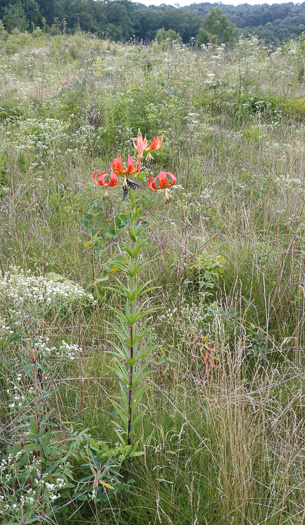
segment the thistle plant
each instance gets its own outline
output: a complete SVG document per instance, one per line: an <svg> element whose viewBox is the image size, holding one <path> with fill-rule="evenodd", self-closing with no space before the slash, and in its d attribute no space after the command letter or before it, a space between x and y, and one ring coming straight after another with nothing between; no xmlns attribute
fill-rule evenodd
<svg viewBox="0 0 305 525"><path fill-rule="evenodd" d="M149 323L151 314L157 309L146 307L150 298L143 297L156 287L150 287L151 281L141 282L140 272L148 263L141 263L141 253L145 245L144 233L147 227L146 223L139 219L143 211L137 207L135 199L131 197L131 209L128 216L129 220L128 233L131 243L121 242L120 245L127 255L115 258L115 264L126 276L125 283L117 278L117 285L109 288L122 296L125 300L125 312L111 306L115 316L115 321L109 323L115 335L115 340L110 342L115 350L111 352L114 356L114 370L120 381L121 391L120 397L110 399L121 419L121 424L116 424L120 439L124 443L121 433L127 433L127 444L130 445L135 426L142 413L135 413L148 384L144 382L149 372L147 369L150 361L148 356L157 345L149 345L149 333L152 327Z"/></svg>

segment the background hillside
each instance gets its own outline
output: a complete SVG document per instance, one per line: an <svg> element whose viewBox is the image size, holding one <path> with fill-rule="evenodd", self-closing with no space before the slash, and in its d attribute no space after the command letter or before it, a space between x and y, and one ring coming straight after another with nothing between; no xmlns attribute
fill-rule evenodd
<svg viewBox="0 0 305 525"><path fill-rule="evenodd" d="M52 33L68 32L72 33L79 29L118 41L133 39L149 42L154 39L159 29L172 30L179 34L184 43L194 43L205 16L216 5L211 3L194 4L184 8L175 8L166 6L156 7L152 6L146 7L140 3L133 3L126 0L114 1L72 0L0 0L0 16L6 29L11 31L15 28L32 31L34 27L52 28ZM235 7L230 5L222 4L221 9L228 15L229 19L244 36L253 34L269 43L278 43L299 36L305 29L305 3L298 4L286 3L285 4L261 5L252 6L245 4Z"/></svg>

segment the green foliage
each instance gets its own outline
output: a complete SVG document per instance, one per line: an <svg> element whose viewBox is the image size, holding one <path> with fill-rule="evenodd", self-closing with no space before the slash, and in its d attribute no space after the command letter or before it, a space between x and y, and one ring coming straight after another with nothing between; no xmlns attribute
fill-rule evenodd
<svg viewBox="0 0 305 525"><path fill-rule="evenodd" d="M147 368L149 363L148 356L157 346L149 343L149 336L151 329L149 325L150 317L155 308L145 308L149 299L138 301L141 297L154 289L150 284L151 280L140 284L138 273L147 265L140 262L144 243L143 234L146 229L146 223L141 221L140 217L143 212L137 205L135 199L131 197L131 210L128 215L128 234L132 244L130 245L125 242L121 242L121 249L127 253L126 257L119 256L112 259L111 263L121 270L127 276L127 282L123 285L118 278L117 285L112 286L111 290L121 295L125 300L125 314L116 308L111 307L115 315L116 323L109 323L117 340L111 343L115 349L111 352L114 356L113 369L120 381L121 393L120 398L110 398L122 423L116 423L120 440L130 445L133 439L137 422L142 415L138 408L144 393L147 388L145 381L149 372Z"/></svg>
<svg viewBox="0 0 305 525"><path fill-rule="evenodd" d="M178 40L175 34L186 44L193 44L196 37L200 45L216 41L216 34L218 43L224 42L231 44L234 40L235 26L242 31L244 36L249 37L256 35L268 44L274 44L301 36L305 29L305 21L304 6L287 3L282 5L258 6L245 5L241 6L222 5L221 10L229 19L215 26L215 13L213 17L215 27L202 27L202 18L211 16L211 12L215 9L214 4L193 4L183 8L179 8L163 5L158 8L154 6L147 7L139 4L135 5L125 0L117 0L113 2L93 2L89 0L75 0L71 3L59 2L55 0L16 0L12 2L8 0L3 0L0 6L0 18L10 32L15 28L23 31L28 29L34 32L37 38L37 25L44 33L47 29L52 35L60 35L66 33L89 32L113 41L128 40L134 38L144 42L153 41L158 33L160 38L163 30L169 34L166 38ZM227 24L231 24L231 30ZM228 26L225 31L224 25Z"/></svg>
<svg viewBox="0 0 305 525"><path fill-rule="evenodd" d="M179 42L181 39L180 35L174 31L175 30L170 29L167 31L163 28L162 28L158 30L156 35L156 39L159 44L168 40L168 41L173 42Z"/></svg>
<svg viewBox="0 0 305 525"><path fill-rule="evenodd" d="M195 261L187 268L192 278L190 284L198 286L198 289L201 291L205 298L212 297L217 281L224 273L227 261L222 255L210 253L204 253L195 256Z"/></svg>
<svg viewBox="0 0 305 525"><path fill-rule="evenodd" d="M206 16L203 21L203 25L199 30L196 40L197 45L199 46L210 43L233 45L237 41L238 32L235 25L230 22L227 14L223 13L222 9L217 6L212 9Z"/></svg>
<svg viewBox="0 0 305 525"><path fill-rule="evenodd" d="M122 40L123 34L123 30L121 26L117 27L116 25L112 24L107 24L104 33L104 37L112 41L116 41L115 42Z"/></svg>
<svg viewBox="0 0 305 525"><path fill-rule="evenodd" d="M13 4L9 4L8 6L4 8L3 15L3 21L5 28L8 32L12 32L14 28L20 31L25 31L28 27L28 22L24 13L21 1L20 1Z"/></svg>
<svg viewBox="0 0 305 525"><path fill-rule="evenodd" d="M62 424L54 407L59 391L56 379L82 350L76 343L60 340L53 336L51 341L45 334L45 325L56 325L59 318L62 325L72 313L66 306L81 302L83 297L90 298L75 283L59 274L52 272L46 278L34 278L30 272L25 273L14 267L0 279L0 297L6 300L1 302L1 347L5 344L6 354L1 356L2 380L6 385L7 402L6 429L10 436L9 445L0 448L0 514L7 520L26 520L30 523L39 522L58 511L57 507L67 506L76 501L105 501L105 490L113 490L116 494L125 488L118 479L118 472L123 461L131 452L130 447L112 447L101 439L97 444L86 429L75 430L72 425Z"/></svg>
<svg viewBox="0 0 305 525"><path fill-rule="evenodd" d="M24 112L20 107L19 105L14 102L8 101L1 101L0 104L0 121L9 120L11 121L20 118L24 116Z"/></svg>
<svg viewBox="0 0 305 525"><path fill-rule="evenodd" d="M2 20L0 20L0 38L1 40L5 40L7 37L8 36L4 26Z"/></svg>
<svg viewBox="0 0 305 525"><path fill-rule="evenodd" d="M31 371L35 376L36 391L32 393L33 387L29 387L30 371L24 370L29 393L25 396L19 367L18 377L19 385L15 385L12 405L19 406L19 410L15 410L16 415L13 433L15 443L0 453L0 515L5 516L6 520L26 520L30 523L40 522L42 518L47 518L63 506L67 506L75 501L85 502L92 500L102 503L109 500L106 490L117 494L121 491L128 490L128 486L120 481L118 472L124 459L132 453L129 447L119 447L111 448L106 442L93 440L86 430L79 431L70 426L59 427L53 417L54 408L48 413L39 405L34 415L30 416L29 411L35 403L35 398L46 403L52 392L41 391L41 385L37 387L37 371L43 371L41 364L36 363ZM20 415L20 398L27 404L27 415Z"/></svg>

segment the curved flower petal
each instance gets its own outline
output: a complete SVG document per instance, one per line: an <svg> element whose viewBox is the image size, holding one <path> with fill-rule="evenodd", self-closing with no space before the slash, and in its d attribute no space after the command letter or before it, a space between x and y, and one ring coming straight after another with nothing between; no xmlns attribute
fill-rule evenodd
<svg viewBox="0 0 305 525"><path fill-rule="evenodd" d="M162 146L163 142L163 134L160 140L158 137L154 137L154 138L151 143L150 146L145 147L145 150L149 152L150 151L156 150L160 148Z"/></svg>
<svg viewBox="0 0 305 525"><path fill-rule="evenodd" d="M175 175L170 172L160 172L159 175L152 180L152 176L149 178L148 183L150 189L157 190L164 189L168 188L172 186L176 183L176 179ZM171 179L171 183L168 182L167 175L169 175ZM158 181L158 186L156 186L156 181Z"/></svg>
<svg viewBox="0 0 305 525"><path fill-rule="evenodd" d="M121 158L121 156L119 156L112 162L111 166L111 170L112 170L118 175L123 175L126 173L126 169L125 171L123 165Z"/></svg>
<svg viewBox="0 0 305 525"><path fill-rule="evenodd" d="M110 179L107 185L108 186L112 187L116 186L119 182L118 175L117 177L116 173L111 171Z"/></svg>
<svg viewBox="0 0 305 525"><path fill-rule="evenodd" d="M138 168L136 168L131 156L128 156L127 168L124 172L128 175L133 175L139 172L141 168L141 164L140 159L136 157L138 161Z"/></svg>
<svg viewBox="0 0 305 525"><path fill-rule="evenodd" d="M134 163L130 155L128 157L127 165L127 169L125 170L126 174L131 174L135 172L136 168Z"/></svg>
<svg viewBox="0 0 305 525"><path fill-rule="evenodd" d="M177 180L174 174L170 172L166 172L166 174L170 176L172 181L172 185L171 183L169 187L174 185L175 183L176 185Z"/></svg>
<svg viewBox="0 0 305 525"><path fill-rule="evenodd" d="M99 170L97 171L93 174L93 180L97 185L101 185L101 183L99 182L101 178L105 173L105 172ZM98 180L96 180L96 175L99 174Z"/></svg>
<svg viewBox="0 0 305 525"><path fill-rule="evenodd" d="M117 185L118 183L118 176L113 172L112 171L110 176L106 173L102 171L96 171L93 176L94 181L97 185L104 186L106 189L108 186L112 187ZM96 176L98 173L98 178L96 181Z"/></svg>
<svg viewBox="0 0 305 525"><path fill-rule="evenodd" d="M158 176L159 184L159 188L161 189L168 188L169 186L168 179L167 181L166 173L164 172L160 172Z"/></svg>
<svg viewBox="0 0 305 525"><path fill-rule="evenodd" d="M133 145L139 157L141 158L143 157L143 153L147 146L147 142L146 135L143 140L142 132L141 134L140 130L137 135L137 143L135 143L135 139L133 139Z"/></svg>
<svg viewBox="0 0 305 525"><path fill-rule="evenodd" d="M136 158L138 162L138 167L136 171L133 173L138 173L141 169L141 163L139 158L137 156Z"/></svg>
<svg viewBox="0 0 305 525"><path fill-rule="evenodd" d="M153 177L154 176L151 176L148 181L148 185L150 189L155 190L161 189L157 187L156 188L155 182L157 178L157 177L153 180L152 181Z"/></svg>

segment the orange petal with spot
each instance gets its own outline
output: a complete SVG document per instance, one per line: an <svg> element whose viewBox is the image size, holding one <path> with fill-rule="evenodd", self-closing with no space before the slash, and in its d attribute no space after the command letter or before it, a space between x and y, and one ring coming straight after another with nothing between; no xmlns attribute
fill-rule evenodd
<svg viewBox="0 0 305 525"><path fill-rule="evenodd" d="M124 175L126 171L125 169L124 171L124 167L120 156L113 161L111 165L111 169L118 175Z"/></svg>

